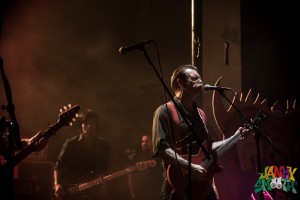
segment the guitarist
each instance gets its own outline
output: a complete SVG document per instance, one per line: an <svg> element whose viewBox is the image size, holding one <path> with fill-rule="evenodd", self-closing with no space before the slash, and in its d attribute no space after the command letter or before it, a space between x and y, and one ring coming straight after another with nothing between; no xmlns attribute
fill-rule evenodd
<svg viewBox="0 0 300 200"><path fill-rule="evenodd" d="M85 200L90 199L94 200L101 199L108 199L108 195L104 186L91 188L87 190L69 194L68 188L77 184L91 180L107 173L109 165L110 155L110 145L97 135L97 117L96 113L89 109L79 115L81 122L80 134L66 140L60 152L56 163L54 167L54 199L57 200L76 199Z"/></svg>
<svg viewBox="0 0 300 200"><path fill-rule="evenodd" d="M8 151L9 144L7 132L1 132L0 135L0 195L9 198L7 199L13 198L13 178L9 172L10 168L15 166L6 166L8 161L5 158L10 157L8 153L12 153ZM49 140L45 137L43 137L34 143L34 151L37 152L41 151L47 144ZM15 149L18 151L22 150L24 148L30 144L34 141L44 132L40 131L37 133L32 137L28 140L22 139L21 141L22 145L21 149Z"/></svg>
<svg viewBox="0 0 300 200"><path fill-rule="evenodd" d="M2 165L6 164L7 160L4 158L6 157L5 154L7 153L8 143L7 134L5 133L1 133L0 142L0 165ZM46 145L48 143L48 139L46 137L42 137L40 140L35 143L35 147L34 151L37 152L41 151ZM21 140L22 146L22 148L24 148L30 144L44 132L40 131L37 133L32 137L28 140L23 139ZM16 150L20 150L22 149L18 149Z"/></svg>
<svg viewBox="0 0 300 200"><path fill-rule="evenodd" d="M166 171L169 165L174 166L178 166L180 170L184 172L183 175L187 175L188 167L188 159L184 158L183 155L187 155L187 141L183 139L189 134L189 130L181 115L178 112L172 101L168 103L160 106L155 110L153 121L153 129L154 155L161 158L164 162L164 181L162 186L161 199L164 200L183 200L190 196L187 193L187 181L183 181L184 183L183 189L179 189L175 190L166 176ZM195 102L195 98L202 92L203 83L196 67L191 65L182 65L174 70L171 79L171 87L175 94L174 99L183 113L187 116L188 120L193 124L194 131L203 144L207 144L206 149L210 154L215 150L226 143L229 138L218 142L213 142L207 131L205 114L202 110L198 108ZM193 194L202 190L201 196L192 196L192 199L202 200L203 199L207 200L218 199L217 192L213 180L213 174L222 170L217 164L206 170L200 163L191 163L191 175L193 186L197 181L206 183L195 189L191 189ZM197 145L196 138L192 136L190 139L193 142L191 146L191 151L193 155L199 152L199 146ZM234 134L242 134L250 131L241 127ZM179 176L176 176L178 182L181 183ZM178 141L182 141L180 142L175 144Z"/></svg>

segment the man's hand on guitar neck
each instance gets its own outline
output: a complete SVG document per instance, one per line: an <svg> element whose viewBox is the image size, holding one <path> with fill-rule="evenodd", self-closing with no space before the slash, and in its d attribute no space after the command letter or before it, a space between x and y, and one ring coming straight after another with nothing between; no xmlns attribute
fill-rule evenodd
<svg viewBox="0 0 300 200"><path fill-rule="evenodd" d="M36 152L40 151L45 147L48 142L48 139L46 137L42 137L42 138L35 142L35 150ZM35 141L39 136L40 138L41 133L42 135L43 133L44 132L40 131L38 133L33 136L33 137L29 139L28 144L30 144Z"/></svg>
<svg viewBox="0 0 300 200"><path fill-rule="evenodd" d="M48 139L44 137L41 138L41 139L35 142L35 150L33 150L37 152L40 151L45 147L48 142ZM32 137L33 138L27 139L22 139L22 148L24 148L33 142L38 137L44 132L40 131L39 132ZM4 156L0 154L0 166L3 165L4 165L8 162L7 161ZM21 148L20 150L22 150Z"/></svg>
<svg viewBox="0 0 300 200"><path fill-rule="evenodd" d="M239 127L237 131L236 130L235 134L240 134L241 135L241 139L244 139L248 134L249 136L250 131L251 133L250 129L245 128L243 127Z"/></svg>
<svg viewBox="0 0 300 200"><path fill-rule="evenodd" d="M66 193L65 192L63 188L60 184L56 183L54 185L54 196L53 200L64 200L65 198Z"/></svg>

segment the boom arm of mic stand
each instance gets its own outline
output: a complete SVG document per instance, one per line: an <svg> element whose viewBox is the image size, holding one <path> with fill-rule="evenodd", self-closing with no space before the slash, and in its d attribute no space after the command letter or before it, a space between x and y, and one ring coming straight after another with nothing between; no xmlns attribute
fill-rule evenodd
<svg viewBox="0 0 300 200"><path fill-rule="evenodd" d="M174 99L171 93L164 82L157 70L150 59L145 49L143 48L138 49L141 51L142 55L144 55L149 63L152 67L155 73L156 74L168 95L183 118L189 129L189 130L193 135L196 139L198 144L201 148L203 151L203 152L207 159L210 159L210 155L209 155L207 150L206 149L202 144L200 140L197 135L194 131L193 128L193 124L189 121L185 115L179 107L177 103Z"/></svg>

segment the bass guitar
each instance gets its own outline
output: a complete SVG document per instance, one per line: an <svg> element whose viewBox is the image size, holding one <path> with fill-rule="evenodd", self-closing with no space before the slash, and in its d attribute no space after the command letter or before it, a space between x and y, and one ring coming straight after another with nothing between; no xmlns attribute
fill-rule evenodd
<svg viewBox="0 0 300 200"><path fill-rule="evenodd" d="M99 177L88 181L75 184L63 184L64 186L63 187L66 193L66 194L63 199L65 200L84 199L91 199L89 196L88 191L86 194L85 191L86 191L97 186L100 186L107 182L116 178L135 171L141 171L145 170L149 167L155 167L156 165L156 160L147 160L145 161L141 161L136 163L135 165L113 173L108 175L102 176ZM51 199L54 200L56 199L55 196Z"/></svg>
<svg viewBox="0 0 300 200"><path fill-rule="evenodd" d="M211 152L210 159L207 159L201 150L195 155L191 155L191 162L199 165L203 167L207 171L207 175L204 180L199 181L199 180L192 179L192 200L204 200L210 193L212 189L213 174L220 172L220 169L216 162L218 158L219 158L243 137L241 133L237 133L232 137L222 146L215 151ZM188 180L188 175L186 171L182 170L179 171L180 175L178 172L177 167L173 165L169 165L166 172L167 177L168 181L173 188L173 192L175 193L184 199L187 192ZM244 126L249 129L259 128L258 127L267 117L267 115L261 111L260 111L252 118L251 123L245 123ZM206 149L211 149L212 141L205 141L203 145ZM184 159L188 160L188 155L181 155ZM179 175L182 177L182 183L179 178Z"/></svg>

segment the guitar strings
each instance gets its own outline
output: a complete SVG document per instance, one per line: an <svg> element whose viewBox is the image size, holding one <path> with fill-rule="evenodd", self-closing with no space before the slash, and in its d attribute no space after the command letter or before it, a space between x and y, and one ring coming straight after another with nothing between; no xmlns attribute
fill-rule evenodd
<svg viewBox="0 0 300 200"><path fill-rule="evenodd" d="M220 148L218 152L217 150L217 156L219 157L221 156L242 137L240 136L242 135L238 134L236 135L225 145L221 147ZM202 166L206 169L216 160L213 158L211 159L206 159L202 164Z"/></svg>

